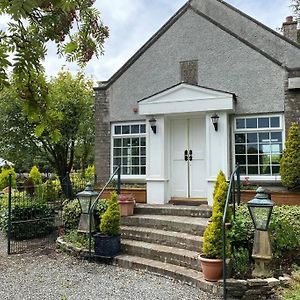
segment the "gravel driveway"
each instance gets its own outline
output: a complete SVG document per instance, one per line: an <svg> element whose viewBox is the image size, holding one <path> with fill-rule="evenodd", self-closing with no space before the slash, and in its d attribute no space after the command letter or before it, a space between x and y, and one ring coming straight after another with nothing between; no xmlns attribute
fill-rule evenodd
<svg viewBox="0 0 300 300"><path fill-rule="evenodd" d="M157 276L141 271L128 270L109 265L97 263L89 263L86 261L71 257L56 250L54 245L28 253L8 256L6 254L6 243L0 236L0 299L19 300L41 300L45 299L62 300L81 300L90 299L113 300L136 300L173 300L216 299L198 289L172 280Z"/></svg>

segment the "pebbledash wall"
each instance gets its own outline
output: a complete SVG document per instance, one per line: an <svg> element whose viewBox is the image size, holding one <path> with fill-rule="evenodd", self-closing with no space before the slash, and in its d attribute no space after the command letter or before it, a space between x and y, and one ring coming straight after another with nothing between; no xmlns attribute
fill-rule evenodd
<svg viewBox="0 0 300 300"><path fill-rule="evenodd" d="M292 121L299 122L300 116L300 85L298 81L300 77L300 49L298 45L273 31L222 1L214 0L194 0L187 3L107 82L102 82L95 88L96 104L96 147L95 160L97 177L99 182L103 182L108 179L112 171L112 143L111 133L112 125L116 124L145 122L146 128L150 130L144 116L140 116L137 111L138 101L179 83L185 79L183 74L188 74L187 70L182 70L183 62L189 62L193 72L197 71L197 76L192 76L191 82L196 79L199 85L233 93L236 97L235 113L230 116L229 127L232 131L235 116L281 116L283 123L283 129L287 129ZM145 181L145 176L132 176L132 181ZM230 166L234 166L234 157L232 152ZM296 78L291 83L290 78ZM233 133L231 137L233 144Z"/></svg>

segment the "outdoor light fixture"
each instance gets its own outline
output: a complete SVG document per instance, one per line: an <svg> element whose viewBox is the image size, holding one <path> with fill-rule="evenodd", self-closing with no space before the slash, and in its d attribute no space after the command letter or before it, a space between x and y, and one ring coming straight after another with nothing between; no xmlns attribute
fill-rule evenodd
<svg viewBox="0 0 300 300"><path fill-rule="evenodd" d="M94 201L97 197L98 193L94 191L91 183L87 183L86 187L84 191L80 192L76 195L79 201L81 210L81 214L78 229L77 231L79 232L88 234L89 232L90 225L89 216L90 209ZM92 217L91 220L91 228L93 232L95 227L94 221L94 217Z"/></svg>
<svg viewBox="0 0 300 300"><path fill-rule="evenodd" d="M270 241L268 229L269 225L274 204L274 202L270 200L269 194L261 187L256 190L257 193L254 199L250 200L247 204L255 229L255 233L254 240L252 256L255 261L255 267L253 271L253 275L257 277L264 277L269 275L268 264L272 258L272 254Z"/></svg>
<svg viewBox="0 0 300 300"><path fill-rule="evenodd" d="M218 127L219 115L218 116L215 112L214 115L211 117L212 121L215 131L218 131Z"/></svg>
<svg viewBox="0 0 300 300"><path fill-rule="evenodd" d="M149 120L150 126L154 134L156 134L157 127L156 126L156 119L153 117Z"/></svg>

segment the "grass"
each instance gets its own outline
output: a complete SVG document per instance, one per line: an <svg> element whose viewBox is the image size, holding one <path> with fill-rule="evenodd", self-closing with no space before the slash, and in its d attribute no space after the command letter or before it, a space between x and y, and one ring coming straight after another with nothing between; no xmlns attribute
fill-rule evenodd
<svg viewBox="0 0 300 300"><path fill-rule="evenodd" d="M291 286L282 290L281 292L280 299L287 300L300 300L300 267L296 267L298 268L293 272L292 273L292 277L293 281Z"/></svg>

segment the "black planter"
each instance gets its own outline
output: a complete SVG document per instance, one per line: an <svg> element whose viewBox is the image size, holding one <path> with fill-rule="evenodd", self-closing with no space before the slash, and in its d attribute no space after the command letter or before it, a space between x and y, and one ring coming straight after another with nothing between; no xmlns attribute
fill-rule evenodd
<svg viewBox="0 0 300 300"><path fill-rule="evenodd" d="M95 241L94 249L95 253L95 256L107 258L112 258L119 254L120 250L120 243L121 237L120 235L116 236L110 236L99 233L98 233L93 236Z"/></svg>

